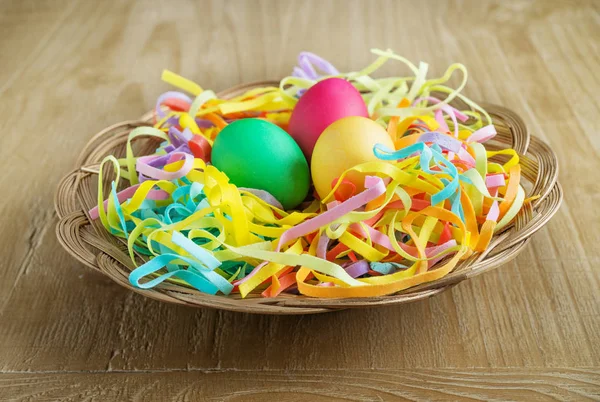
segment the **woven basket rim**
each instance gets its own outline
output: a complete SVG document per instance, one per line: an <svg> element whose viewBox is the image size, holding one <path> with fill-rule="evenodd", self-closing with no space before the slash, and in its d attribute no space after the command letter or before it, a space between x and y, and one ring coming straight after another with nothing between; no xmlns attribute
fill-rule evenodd
<svg viewBox="0 0 600 402"><path fill-rule="evenodd" d="M531 192L540 195L538 199L524 207L510 226L494 237L488 249L482 253L477 253L461 263L453 272L438 280L413 287L392 295L368 298L325 299L283 294L274 298L264 298L253 295L247 298L207 295L194 290L168 283L146 290L135 288L129 283L127 273L134 267L123 247L122 243L89 219L86 206L93 205L93 193L81 183L88 183L98 170L100 161L104 155L101 148L110 145L118 146L133 128L149 124L153 111L146 113L138 120L126 121L109 126L92 137L80 153L75 168L60 181L55 197L55 207L59 220L55 231L62 246L81 263L106 275L119 284L145 296L167 302L197 307L207 307L235 311L264 314L310 314L327 312L350 308L359 308L411 302L437 295L462 281L493 269L515 258L529 242L532 235L544 226L557 211L562 201L562 189L558 182L558 164L556 155L550 147L537 137L530 135L523 121L516 113L504 107L486 104L485 108L492 115L499 134L497 138L506 146L512 146L520 155L523 168L523 177L532 184ZM220 92L217 96L227 98L255 87L278 85L278 81L262 81L235 86Z"/></svg>

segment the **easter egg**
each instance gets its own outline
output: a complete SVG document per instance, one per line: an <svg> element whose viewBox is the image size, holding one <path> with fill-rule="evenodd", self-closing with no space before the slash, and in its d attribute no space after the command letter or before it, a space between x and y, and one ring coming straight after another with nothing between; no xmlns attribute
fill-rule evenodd
<svg viewBox="0 0 600 402"><path fill-rule="evenodd" d="M322 199L328 195L332 188L332 182L338 178L345 170L365 162L379 160L373 153L373 147L377 144L381 144L391 149L395 148L392 140L384 128L372 120L364 117L346 117L335 122L328 126L319 137L315 145L311 161L311 172L316 191ZM357 172L351 172L346 178L355 185L358 191L362 191L364 187L364 175Z"/></svg>
<svg viewBox="0 0 600 402"><path fill-rule="evenodd" d="M231 123L218 134L214 142L211 154L212 164L227 175L232 183L236 186L267 191L279 201L285 209L290 209L301 203L305 198L308 192L310 184L310 178L308 164L301 150L294 140L283 129L267 121L258 119L241 119Z"/></svg>
<svg viewBox="0 0 600 402"><path fill-rule="evenodd" d="M339 78L330 78L319 82L307 90L302 96L293 110L289 123L289 132L299 145L306 157L310 160L316 141L324 130L332 123L342 118L350 116L357 116L368 117L367 107L359 92L347 81Z"/></svg>

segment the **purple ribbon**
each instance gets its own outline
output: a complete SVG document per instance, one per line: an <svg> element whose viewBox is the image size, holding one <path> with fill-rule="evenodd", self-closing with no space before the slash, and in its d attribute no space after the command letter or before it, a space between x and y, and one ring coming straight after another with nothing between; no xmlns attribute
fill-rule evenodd
<svg viewBox="0 0 600 402"><path fill-rule="evenodd" d="M356 278L365 274L369 271L370 267L369 263L365 260L360 260L349 265L344 268L349 275L353 278Z"/></svg>
<svg viewBox="0 0 600 402"><path fill-rule="evenodd" d="M322 58L310 52L301 52L298 57L298 67L294 67L292 76L313 80L317 80L323 76L330 75L339 75L339 71L329 62ZM320 70L324 74L319 74L316 69Z"/></svg>

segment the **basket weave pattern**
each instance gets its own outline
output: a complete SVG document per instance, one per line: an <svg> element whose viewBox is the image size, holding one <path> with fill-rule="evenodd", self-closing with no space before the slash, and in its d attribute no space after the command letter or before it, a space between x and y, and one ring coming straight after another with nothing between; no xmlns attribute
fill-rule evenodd
<svg viewBox="0 0 600 402"><path fill-rule="evenodd" d="M476 253L458 264L454 271L438 280L407 289L394 295L360 299L323 299L284 294L274 298L264 298L259 295L250 295L243 299L239 295L221 296L208 295L187 287L165 282L152 289L144 290L133 287L128 280L128 275L135 267L128 254L126 243L121 239L110 235L98 220L92 222L87 211L97 205L97 175L100 163L106 155L124 156L129 132L137 127L151 124L152 114L148 113L139 120L122 122L102 130L89 141L81 153L76 163L77 168L61 180L55 198L55 206L59 220L56 230L59 241L67 251L85 265L101 272L123 286L157 300L197 307L209 307L244 312L268 314L300 314L329 312L341 309L405 303L422 299L438 294L464 280L492 269L511 260L526 246L532 235L544 225L557 211L562 200L562 190L557 180L558 168L556 155L544 142L530 135L521 118L511 111L502 107L491 105L483 105L493 118L498 135L485 146L490 150L512 147L521 155L522 183L528 196L539 195L538 199L524 205L512 224L494 236L488 249L482 253ZM153 154L159 142L153 138L140 138L133 141L135 155ZM240 86L221 92L219 96L225 98L236 96L252 88L279 84L275 82L262 82ZM106 173L104 181L105 195L114 176ZM508 157L498 156L491 159L504 163Z"/></svg>

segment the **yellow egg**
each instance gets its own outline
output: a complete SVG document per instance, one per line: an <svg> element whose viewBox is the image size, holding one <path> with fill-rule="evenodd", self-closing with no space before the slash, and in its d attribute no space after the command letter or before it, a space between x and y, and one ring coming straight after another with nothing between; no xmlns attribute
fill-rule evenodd
<svg viewBox="0 0 600 402"><path fill-rule="evenodd" d="M379 160L373 153L373 146L380 143L390 149L394 149L394 145L386 130L374 121L364 117L353 116L340 119L328 126L319 137L315 145L311 160L311 173L315 188L321 199L327 196L332 189L331 184L336 179L346 170L364 162ZM364 175L357 172L352 172L346 178L356 185L358 191L364 190Z"/></svg>

